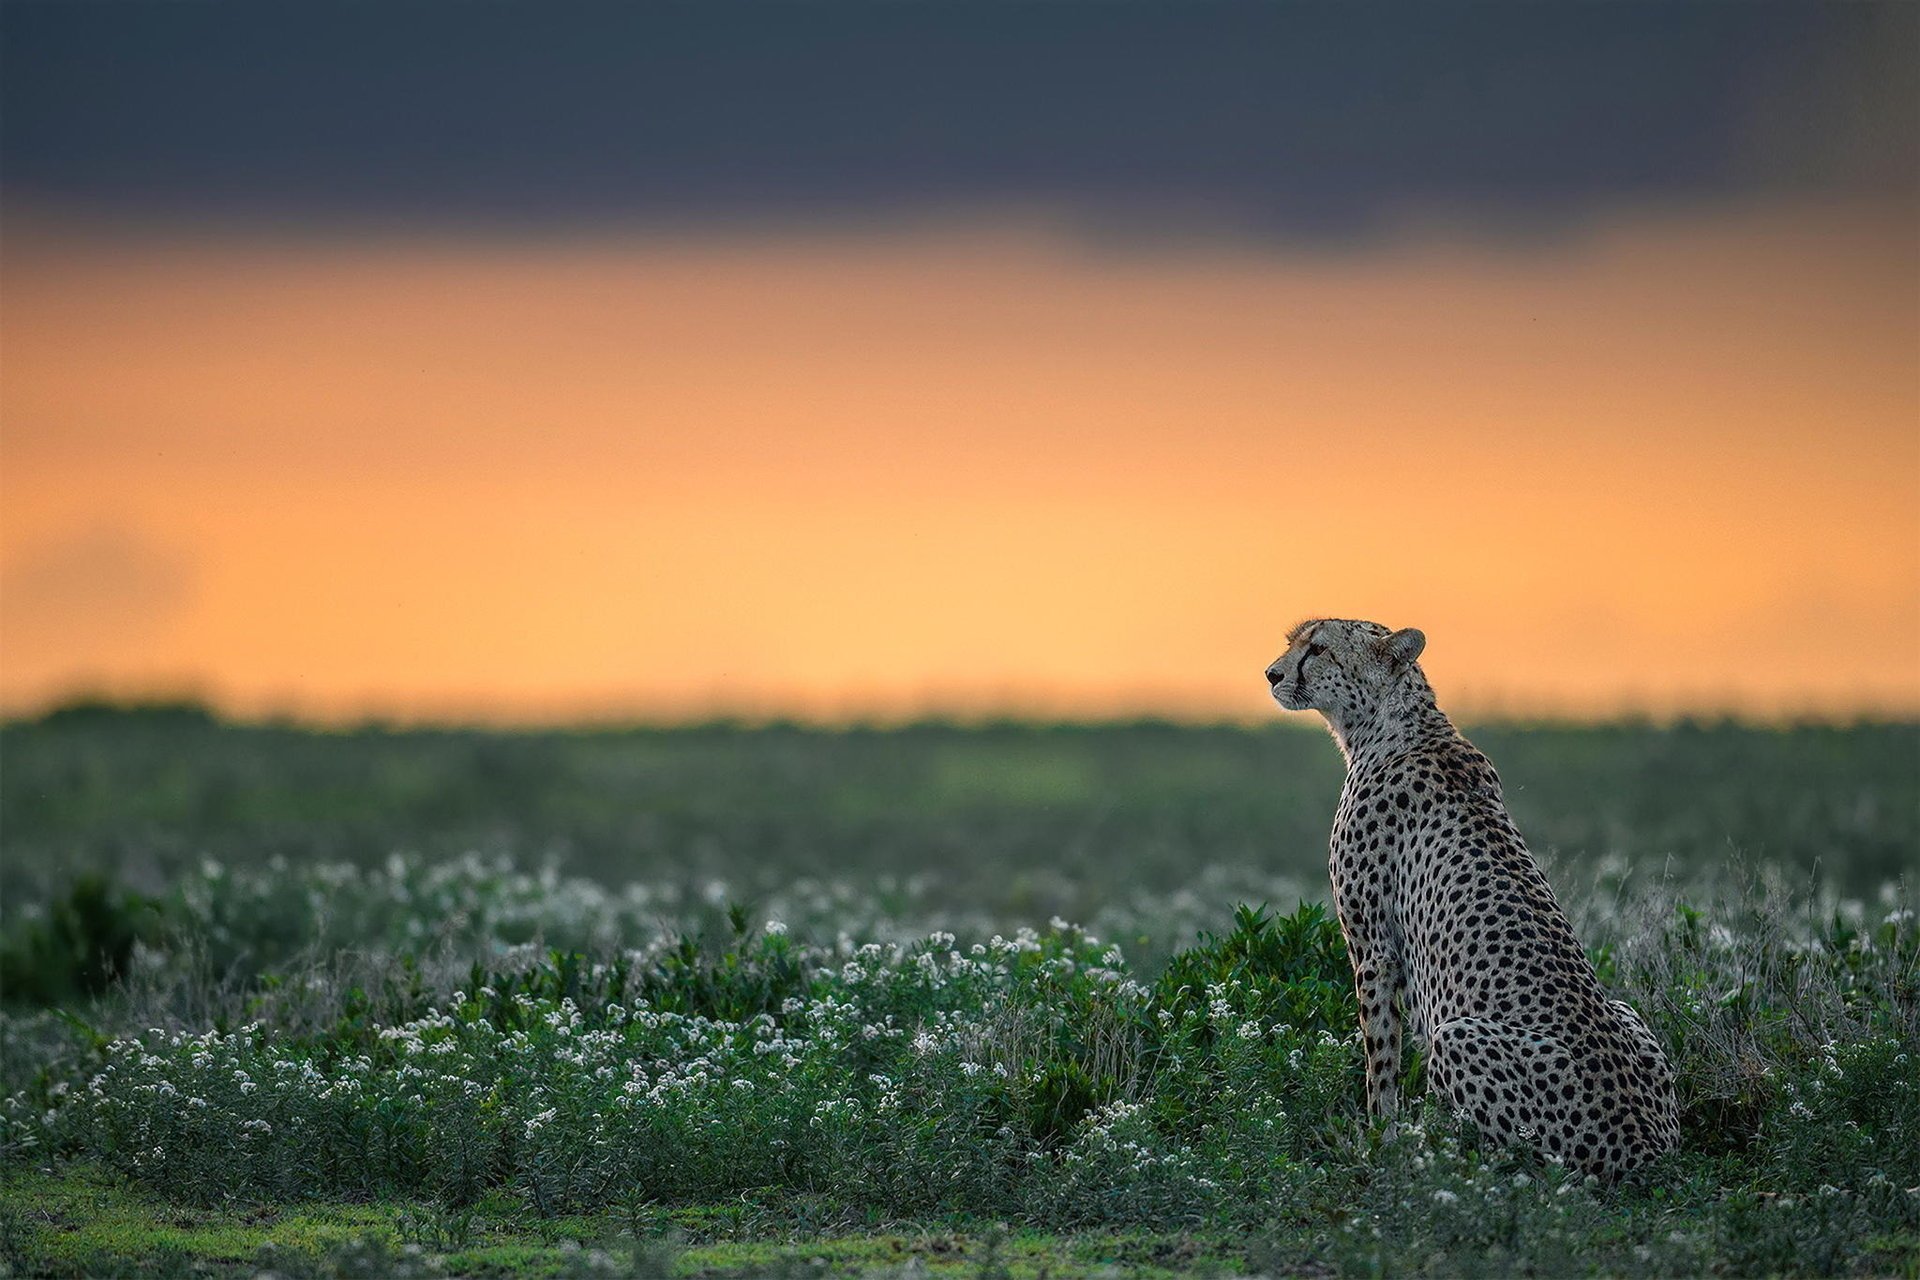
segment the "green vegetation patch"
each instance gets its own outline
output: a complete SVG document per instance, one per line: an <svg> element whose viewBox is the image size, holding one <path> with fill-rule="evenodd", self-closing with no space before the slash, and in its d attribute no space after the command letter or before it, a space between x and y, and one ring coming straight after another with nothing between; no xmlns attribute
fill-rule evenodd
<svg viewBox="0 0 1920 1280"><path fill-rule="evenodd" d="M0 1260L11 1275L835 1275L1077 1276L1102 1274L1525 1275L1920 1275L1920 935L1912 882L1877 880L1920 850L1920 731L1909 724L1767 733L1722 725L1488 732L1488 745L1609 990L1639 1009L1672 1056L1682 1105L1682 1149L1615 1187L1586 1182L1526 1151L1499 1150L1425 1103L1385 1131L1365 1117L1351 978L1338 926L1316 902L1338 759L1315 735L1165 728L747 732L325 735L161 717L129 723L84 716L5 728L0 806Z"/></svg>
<svg viewBox="0 0 1920 1280"><path fill-rule="evenodd" d="M214 1275L252 1277L265 1270L291 1277L461 1276L803 1277L914 1274L1018 1280L1072 1280L1120 1272L1147 1280L1193 1273L1237 1274L1244 1265L1244 1243L1182 1234L1129 1231L1062 1236L956 1219L866 1232L811 1235L780 1229L758 1208L745 1232L740 1204L542 1220L507 1201L493 1201L455 1215L429 1204L308 1202L190 1209L142 1191L104 1171L80 1165L55 1173L17 1171L0 1181L0 1275L51 1277Z"/></svg>

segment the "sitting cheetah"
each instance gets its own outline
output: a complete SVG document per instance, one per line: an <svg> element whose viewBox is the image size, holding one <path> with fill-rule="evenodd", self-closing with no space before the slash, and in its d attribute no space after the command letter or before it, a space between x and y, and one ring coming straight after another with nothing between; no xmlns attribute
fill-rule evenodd
<svg viewBox="0 0 1920 1280"><path fill-rule="evenodd" d="M1673 1147L1679 1130L1672 1072L1657 1040L1629 1005L1609 999L1506 808L1495 769L1440 710L1418 663L1425 635L1362 621L1311 619L1289 633L1287 651L1265 671L1272 695L1283 709L1321 712L1349 768L1331 835L1330 871L1336 907L1356 977L1370 1113L1381 1118L1395 1114L1401 1042L1399 997L1415 1037L1425 1037L1431 1086L1495 1142L1527 1141L1573 1168L1611 1178Z"/></svg>

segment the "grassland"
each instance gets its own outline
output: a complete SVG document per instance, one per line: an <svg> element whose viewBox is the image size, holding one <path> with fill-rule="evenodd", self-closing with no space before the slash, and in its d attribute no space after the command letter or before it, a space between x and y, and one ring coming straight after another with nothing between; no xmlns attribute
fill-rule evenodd
<svg viewBox="0 0 1920 1280"><path fill-rule="evenodd" d="M1433 1110L1385 1133L1364 1119L1348 975L1336 928L1317 907L1339 761L1323 736L1274 728L943 726L825 732L786 726L509 734L223 725L181 709L133 715L84 709L0 730L0 1258L13 1274L555 1275L1920 1274L1920 941L1911 871L1920 860L1920 727L1495 726L1473 733L1501 768L1510 800L1607 979L1668 1041L1682 1080L1684 1149L1618 1187L1592 1186L1526 1154L1491 1149Z"/></svg>

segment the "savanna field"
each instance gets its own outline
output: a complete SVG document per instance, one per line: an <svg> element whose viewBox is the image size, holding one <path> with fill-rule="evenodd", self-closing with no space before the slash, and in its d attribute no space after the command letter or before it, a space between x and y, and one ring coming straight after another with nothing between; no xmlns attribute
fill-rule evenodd
<svg viewBox="0 0 1920 1280"><path fill-rule="evenodd" d="M1342 770L1325 734L1297 728L942 726L830 731L786 726L502 733L224 725L190 708L77 708L0 729L0 1270L14 1276L555 1276L1920 1275L1920 724L1755 728L1724 724L1470 727L1605 981L1663 1038L1680 1078L1682 1149L1616 1186L1596 1185L1526 1153L1491 1148L1432 1108L1387 1131L1366 1121L1350 972L1326 902L1325 844Z"/></svg>

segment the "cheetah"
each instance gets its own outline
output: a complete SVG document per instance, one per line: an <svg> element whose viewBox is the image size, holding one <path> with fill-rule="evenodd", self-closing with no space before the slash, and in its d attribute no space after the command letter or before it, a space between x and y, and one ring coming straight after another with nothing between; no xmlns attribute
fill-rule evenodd
<svg viewBox="0 0 1920 1280"><path fill-rule="evenodd" d="M1453 727L1419 666L1425 635L1365 621L1314 619L1291 630L1286 651L1265 670L1271 695L1284 710L1320 712L1348 765L1330 842L1331 887L1357 985L1369 1114L1390 1121L1398 1107L1402 1013L1415 1040L1424 1040L1431 1089L1495 1143L1525 1142L1576 1170L1612 1179L1674 1147L1679 1133L1674 1076L1658 1041L1631 1006L1609 998L1503 802L1500 780L1491 763Z"/></svg>

